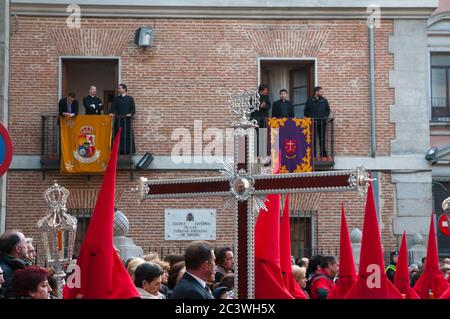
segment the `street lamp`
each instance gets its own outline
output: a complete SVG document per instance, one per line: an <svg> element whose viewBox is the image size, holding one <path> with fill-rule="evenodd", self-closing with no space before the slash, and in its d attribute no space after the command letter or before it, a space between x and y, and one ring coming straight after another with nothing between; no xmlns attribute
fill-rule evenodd
<svg viewBox="0 0 450 319"><path fill-rule="evenodd" d="M55 277L57 284L57 295L58 299L62 299L62 292L65 276L64 267L71 261L77 226L77 219L69 214L68 215L66 205L68 197L70 193L67 189L59 185L55 181L54 185L48 188L44 193L44 197L48 205L48 214L43 218L37 222L37 226L41 235L46 256L47 264L55 269Z"/></svg>

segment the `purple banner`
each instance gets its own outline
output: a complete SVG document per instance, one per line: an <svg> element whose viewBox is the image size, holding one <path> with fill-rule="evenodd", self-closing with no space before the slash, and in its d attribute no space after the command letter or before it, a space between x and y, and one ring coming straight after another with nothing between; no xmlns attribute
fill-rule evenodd
<svg viewBox="0 0 450 319"><path fill-rule="evenodd" d="M268 122L270 127L271 149L273 168L278 167L278 159L281 159L280 173L307 172L311 172L313 167L312 158L312 120L309 118L270 118Z"/></svg>

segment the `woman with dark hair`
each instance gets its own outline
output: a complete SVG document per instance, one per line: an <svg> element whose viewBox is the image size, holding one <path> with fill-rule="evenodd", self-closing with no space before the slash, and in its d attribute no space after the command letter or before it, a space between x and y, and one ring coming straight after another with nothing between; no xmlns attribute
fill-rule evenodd
<svg viewBox="0 0 450 319"><path fill-rule="evenodd" d="M52 290L48 282L47 278L49 274L47 270L43 268L36 266L31 266L27 268L15 271L13 276L12 283L12 289L15 297L18 298L45 299L50 299L50 293Z"/></svg>

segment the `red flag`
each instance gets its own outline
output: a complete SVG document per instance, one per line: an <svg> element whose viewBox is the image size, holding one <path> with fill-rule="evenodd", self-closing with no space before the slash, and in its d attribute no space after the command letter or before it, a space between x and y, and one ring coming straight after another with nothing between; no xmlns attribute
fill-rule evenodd
<svg viewBox="0 0 450 319"><path fill-rule="evenodd" d="M385 272L383 254L380 235L373 192L371 183L370 183L367 196L364 220L359 269L357 280L345 297L347 299L402 299L401 294L389 280Z"/></svg>
<svg viewBox="0 0 450 319"><path fill-rule="evenodd" d="M406 237L406 233L404 233L403 236L397 263L396 266L396 271L394 277L394 284L399 291L404 297L406 299L420 299L419 295L417 294L415 290L411 288L410 283L410 278L408 266L408 251Z"/></svg>
<svg viewBox="0 0 450 319"><path fill-rule="evenodd" d="M434 215L432 212L427 248L427 254L423 272L414 286L414 289L422 299L438 299L448 289L450 285L445 279L441 271L440 271L436 240L434 220Z"/></svg>
<svg viewBox="0 0 450 319"><path fill-rule="evenodd" d="M81 286L73 288L65 286L64 291L64 299L71 299L77 298L90 299L118 299L139 298L139 294L113 246L114 193L116 173L116 166L120 136L120 130L116 136L107 168L105 172L102 184L91 220L77 259L77 264L80 268L81 282Z"/></svg>
<svg viewBox="0 0 450 319"><path fill-rule="evenodd" d="M291 262L291 245L290 230L289 207L289 194L286 196L284 209L280 227L280 261L281 271L283 276L284 284L287 289L295 299L309 299L299 285L295 279L293 273Z"/></svg>
<svg viewBox="0 0 450 319"><path fill-rule="evenodd" d="M293 297L284 286L280 265L280 239L279 235L280 227L280 194L271 194L266 197L267 212L261 209L255 227L255 299L293 299Z"/></svg>
<svg viewBox="0 0 450 319"><path fill-rule="evenodd" d="M339 264L339 268L338 279L336 284L334 288L329 292L328 299L343 299L350 289L354 284L356 282L357 278L353 254L349 233L344 210L344 206L342 203L341 210L340 249Z"/></svg>

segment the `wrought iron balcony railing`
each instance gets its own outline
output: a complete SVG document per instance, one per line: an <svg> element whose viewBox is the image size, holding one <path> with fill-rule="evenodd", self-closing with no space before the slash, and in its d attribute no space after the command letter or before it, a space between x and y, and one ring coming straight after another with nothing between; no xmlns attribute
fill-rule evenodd
<svg viewBox="0 0 450 319"><path fill-rule="evenodd" d="M61 143L61 139L59 121L59 115L51 115L45 114L41 116L41 171L52 170L56 170L60 168ZM113 124L113 131L115 126L119 125L123 128L123 132L120 149L119 151L118 166L119 169L128 170L133 170L133 163L132 156L134 152L133 138L129 139L130 138L122 138L123 137L128 135L133 126L133 117L130 118L125 116L115 116Z"/></svg>

